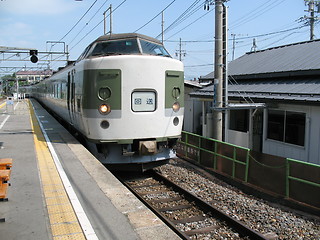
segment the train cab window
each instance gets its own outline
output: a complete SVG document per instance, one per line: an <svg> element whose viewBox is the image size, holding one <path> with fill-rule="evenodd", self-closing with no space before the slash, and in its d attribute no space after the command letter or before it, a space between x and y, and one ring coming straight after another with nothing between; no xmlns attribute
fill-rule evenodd
<svg viewBox="0 0 320 240"><path fill-rule="evenodd" d="M79 57L77 61L79 61L85 58L92 46L93 45L89 45L83 52Z"/></svg>
<svg viewBox="0 0 320 240"><path fill-rule="evenodd" d="M109 41L97 43L92 52L90 55L93 56L105 56L112 55L133 54L140 54L140 51L136 39L129 39L125 40Z"/></svg>
<svg viewBox="0 0 320 240"><path fill-rule="evenodd" d="M162 45L157 44L143 40L140 39L140 42L143 53L146 54L161 56L170 57L170 55Z"/></svg>

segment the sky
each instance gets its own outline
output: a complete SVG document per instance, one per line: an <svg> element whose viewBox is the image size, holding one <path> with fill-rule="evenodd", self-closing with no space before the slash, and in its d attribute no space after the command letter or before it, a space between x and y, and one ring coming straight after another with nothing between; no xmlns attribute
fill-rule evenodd
<svg viewBox="0 0 320 240"><path fill-rule="evenodd" d="M161 40L161 25L162 21L161 12L164 11L164 45L172 56L178 59L181 48L181 57L185 67L185 79L190 80L207 74L213 71L214 47L214 5L210 5L208 10L203 8L206 0L81 0L0 0L0 46L38 49L38 51L63 51L64 44L68 46L71 60L75 60L89 44L104 33L103 14L111 4L113 9L112 18L112 33L119 33L138 32ZM252 50L253 44L255 38L256 51L268 48L309 40L310 36L310 31L303 17L308 14L304 0L231 0L224 3L228 10L228 62ZM40 67L49 66L55 70L66 63L60 61L49 61L48 57L42 58L38 63L9 61L0 54L0 68L17 66ZM320 37L320 29L316 22L315 29L315 38ZM107 18L107 31L109 31L109 18ZM52 41L65 42L54 45ZM5 73L0 70L0 75Z"/></svg>

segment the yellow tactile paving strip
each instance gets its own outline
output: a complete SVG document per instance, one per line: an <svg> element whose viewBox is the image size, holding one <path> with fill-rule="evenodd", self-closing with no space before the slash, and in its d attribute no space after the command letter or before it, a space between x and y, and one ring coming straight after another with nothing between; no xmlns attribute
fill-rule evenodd
<svg viewBox="0 0 320 240"><path fill-rule="evenodd" d="M50 224L53 240L77 240L86 239L81 228L72 206L70 202L56 167L38 123L33 109L29 101L29 104L31 116L30 117L32 125L35 147L38 160L38 164L44 197L48 212Z"/></svg>
<svg viewBox="0 0 320 240"><path fill-rule="evenodd" d="M0 109L6 105L6 102L5 102L1 104L0 105Z"/></svg>

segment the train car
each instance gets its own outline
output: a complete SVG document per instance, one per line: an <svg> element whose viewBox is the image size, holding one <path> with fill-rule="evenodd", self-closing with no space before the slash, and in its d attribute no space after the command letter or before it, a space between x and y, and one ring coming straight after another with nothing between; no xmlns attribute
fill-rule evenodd
<svg viewBox="0 0 320 240"><path fill-rule="evenodd" d="M172 58L161 43L156 39L144 35L133 33L127 34L115 34L101 36L89 45L80 56L77 61L65 67L47 79L32 87L32 95L80 133L88 140L91 150L96 151L99 156L99 160L106 164L150 163L175 157L174 146L181 133L183 121L184 103L184 70L182 62Z"/></svg>

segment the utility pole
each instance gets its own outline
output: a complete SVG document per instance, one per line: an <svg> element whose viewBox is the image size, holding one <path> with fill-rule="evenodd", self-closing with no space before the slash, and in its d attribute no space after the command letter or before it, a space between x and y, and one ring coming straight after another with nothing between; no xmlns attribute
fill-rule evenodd
<svg viewBox="0 0 320 240"><path fill-rule="evenodd" d="M182 50L182 41L180 37L179 44L179 50L176 50L176 56L179 56L179 60L182 61L182 56L186 57L184 56L186 56L186 51L184 50Z"/></svg>
<svg viewBox="0 0 320 240"><path fill-rule="evenodd" d="M257 39L253 38L253 44L251 48L251 52L256 52L257 50L256 40Z"/></svg>
<svg viewBox="0 0 320 240"><path fill-rule="evenodd" d="M213 132L212 137L217 140L222 141L222 134L223 116L222 111L224 107L223 100L223 89L225 85L225 91L228 91L225 83L223 82L224 74L227 75L225 71L227 66L226 65L226 51L227 50L223 48L224 44L226 49L226 44L223 39L226 38L224 31L224 25L227 21L223 19L226 14L225 6L222 4L228 0L206 0L205 4L204 9L209 10L209 5L215 5L215 39L214 68L214 80L213 84L214 88L213 105ZM224 81L228 81L227 77ZM225 95L226 100L228 95Z"/></svg>
<svg viewBox="0 0 320 240"><path fill-rule="evenodd" d="M215 53L214 76L214 104L213 119L214 123L213 132L213 138L222 141L222 128L223 124L222 117L222 111L217 109L223 107L222 102L223 104L223 38L222 40L223 32L223 4L222 0L215 0Z"/></svg>
<svg viewBox="0 0 320 240"><path fill-rule="evenodd" d="M231 35L233 39L232 55L232 60L234 60L235 54L235 42L236 34L231 34Z"/></svg>
<svg viewBox="0 0 320 240"><path fill-rule="evenodd" d="M223 117L222 111L224 106L223 105L223 85L224 87L223 78L225 66L225 60L223 47L224 43L223 39L224 37L223 28L224 30L223 24L224 22L223 17L225 14L225 8L223 3L228 0L219 0L211 1L207 0L205 3L205 9L209 10L209 5L215 5L215 53L214 62L215 60L214 67L214 88L213 111L213 138L222 141Z"/></svg>
<svg viewBox="0 0 320 240"><path fill-rule="evenodd" d="M161 25L162 29L161 33L162 37L162 45L164 42L164 11L162 11L162 20Z"/></svg>
<svg viewBox="0 0 320 240"><path fill-rule="evenodd" d="M236 34L232 33L231 35L233 44L232 45L232 60L234 60L235 56L236 43L239 43L239 41L236 41L236 37L239 36L248 36L248 34Z"/></svg>
<svg viewBox="0 0 320 240"><path fill-rule="evenodd" d="M111 36L112 32L112 5L110 4L109 8L103 13L104 19L104 35L108 34L109 33ZM109 32L106 32L106 14L109 10L110 11L110 15L109 13L110 19L110 30Z"/></svg>
<svg viewBox="0 0 320 240"><path fill-rule="evenodd" d="M315 7L317 7L317 13L320 13L320 1L318 0L303 0L305 1L305 5L308 5L308 10L305 10L310 13L310 16L304 16L304 19L308 20L310 27L310 40L314 40L314 25L316 20L320 20L319 19L318 17L315 17Z"/></svg>

